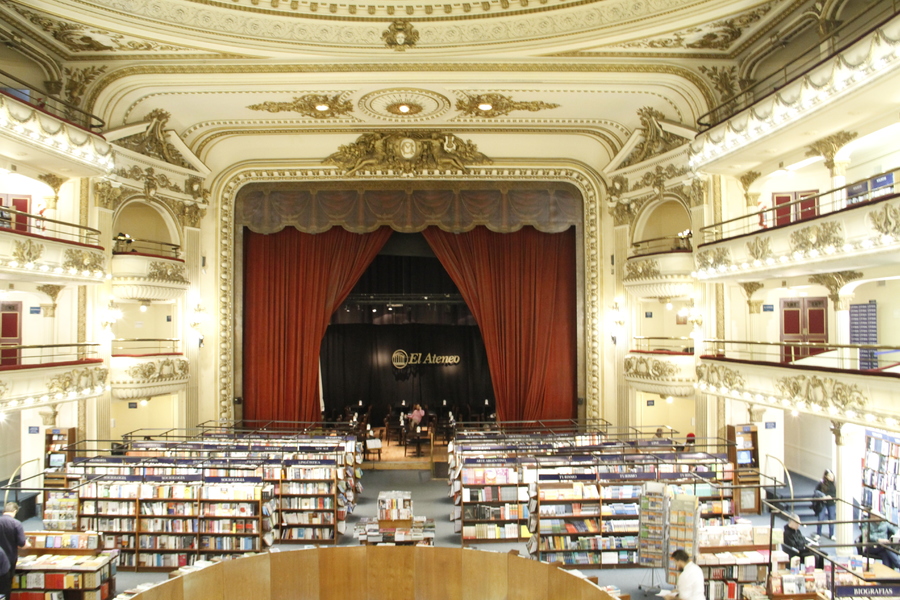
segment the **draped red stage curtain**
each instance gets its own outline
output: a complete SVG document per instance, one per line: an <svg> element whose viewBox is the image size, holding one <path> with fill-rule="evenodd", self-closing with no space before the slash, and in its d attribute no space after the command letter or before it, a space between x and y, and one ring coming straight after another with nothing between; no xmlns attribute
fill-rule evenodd
<svg viewBox="0 0 900 600"><path fill-rule="evenodd" d="M246 231L245 246L243 369L244 419L252 420L319 421L320 417L318 386L318 366L321 344L331 316L343 301L393 232L386 226L367 234L350 233L338 227L316 234L302 233L289 226L278 233L266 235Z"/></svg>
<svg viewBox="0 0 900 600"><path fill-rule="evenodd" d="M573 227L562 233L543 233L527 226L514 233L494 233L483 227L455 235L430 226L423 233L433 250L456 284L479 325L486 349L494 388L499 420L567 419L575 417L576 373L575 235Z"/></svg>

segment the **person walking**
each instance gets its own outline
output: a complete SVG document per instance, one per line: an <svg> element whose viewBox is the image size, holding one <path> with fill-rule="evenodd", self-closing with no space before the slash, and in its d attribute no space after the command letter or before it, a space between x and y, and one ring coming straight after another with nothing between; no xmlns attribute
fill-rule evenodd
<svg viewBox="0 0 900 600"><path fill-rule="evenodd" d="M831 521L828 525L829 533L827 537L833 539L835 530L834 522L836 519L836 490L835 475L830 469L826 469L821 480L817 484L814 491L814 502L818 504L815 510L818 522L815 539L819 539L822 534L823 525L820 521Z"/></svg>
<svg viewBox="0 0 900 600"><path fill-rule="evenodd" d="M8 502L4 507L4 511L0 519L0 554L4 554L9 565L0 577L0 597L8 599L11 593L12 581L18 557L18 549L26 546L26 539L22 524L14 518L20 508L16 502ZM0 564L4 560L0 558Z"/></svg>

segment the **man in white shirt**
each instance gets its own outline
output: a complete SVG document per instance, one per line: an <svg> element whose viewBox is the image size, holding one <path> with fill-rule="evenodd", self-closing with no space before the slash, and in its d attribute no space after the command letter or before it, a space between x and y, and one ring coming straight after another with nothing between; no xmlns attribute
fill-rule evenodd
<svg viewBox="0 0 900 600"><path fill-rule="evenodd" d="M682 600L705 600L703 572L700 567L692 561L691 557L684 549L677 549L670 555L680 573L677 580L676 589L676 594L669 596L669 600L675 599Z"/></svg>

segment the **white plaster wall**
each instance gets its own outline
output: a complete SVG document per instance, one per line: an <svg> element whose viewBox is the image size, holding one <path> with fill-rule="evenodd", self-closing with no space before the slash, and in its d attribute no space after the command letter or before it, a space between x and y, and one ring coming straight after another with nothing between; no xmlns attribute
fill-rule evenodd
<svg viewBox="0 0 900 600"><path fill-rule="evenodd" d="M830 422L827 418L801 414L796 417L786 416L784 422L784 460L789 470L816 480L820 479L825 469L833 467L833 436L830 430Z"/></svg>

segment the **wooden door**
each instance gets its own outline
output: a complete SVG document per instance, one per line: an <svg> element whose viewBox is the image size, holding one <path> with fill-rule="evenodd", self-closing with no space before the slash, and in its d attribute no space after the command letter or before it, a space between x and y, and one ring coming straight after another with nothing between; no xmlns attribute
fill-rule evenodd
<svg viewBox="0 0 900 600"><path fill-rule="evenodd" d="M814 297L812 298L782 298L781 303L781 342L818 343L827 343L828 339L827 326L827 297ZM781 362L791 362L809 356L824 352L825 348L812 348L783 344Z"/></svg>
<svg viewBox="0 0 900 600"><path fill-rule="evenodd" d="M773 196L773 206L775 207L774 216L774 226L788 225L792 220L792 214L791 216L792 206L789 205L794 199L793 193L775 193Z"/></svg>
<svg viewBox="0 0 900 600"><path fill-rule="evenodd" d="M21 318L22 302L17 302L5 301L0 303L0 366L18 365L20 362L20 351L17 349L12 349L4 348L4 346L16 346L21 345L22 338L21 333Z"/></svg>
<svg viewBox="0 0 900 600"><path fill-rule="evenodd" d="M799 192L797 195L799 201L796 205L797 220L805 220L814 217L818 215L818 198L813 197L819 192L812 190L814 191Z"/></svg>
<svg viewBox="0 0 900 600"><path fill-rule="evenodd" d="M30 207L31 197L27 195L17 195L9 194L10 207L23 214L12 214L12 225L15 230L24 232L29 231L29 218L26 214L30 212Z"/></svg>

